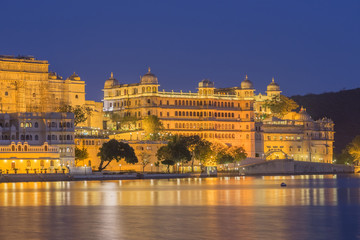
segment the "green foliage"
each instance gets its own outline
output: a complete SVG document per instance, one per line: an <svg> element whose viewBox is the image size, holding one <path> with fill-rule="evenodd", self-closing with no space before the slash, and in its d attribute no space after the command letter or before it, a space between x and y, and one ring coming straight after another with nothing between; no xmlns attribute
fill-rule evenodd
<svg viewBox="0 0 360 240"><path fill-rule="evenodd" d="M144 130L145 134L145 137L149 140L160 140L161 138L161 137L160 133L163 131L164 127L162 123L158 117L153 115L148 115L150 116L145 117L142 122L142 126Z"/></svg>
<svg viewBox="0 0 360 240"><path fill-rule="evenodd" d="M198 160L203 164L204 164L206 160L210 157L212 153L211 148L212 143L204 139L202 139L197 135L192 135L194 136L181 137L191 154L192 166L192 171L194 171L194 160Z"/></svg>
<svg viewBox="0 0 360 240"><path fill-rule="evenodd" d="M92 109L87 107L81 106L76 106L74 107L70 105L62 105L58 110L59 112L74 113L74 126L76 126L81 123L83 123L90 117L92 113Z"/></svg>
<svg viewBox="0 0 360 240"><path fill-rule="evenodd" d="M187 147L187 146L184 140L179 136L173 136L166 146L161 146L163 147L159 148L156 155L159 161L163 164L168 166L168 172L169 170L169 166L177 163L181 163L182 164L191 160L191 154Z"/></svg>
<svg viewBox="0 0 360 240"><path fill-rule="evenodd" d="M347 150L349 154L350 154L353 159L354 164L355 164L359 165L360 159L360 135L359 135L355 137L352 142L348 145Z"/></svg>
<svg viewBox="0 0 360 240"><path fill-rule="evenodd" d="M242 160L246 159L247 155L244 148L236 146L232 146L234 147L230 147L227 151L232 157L234 160L234 162L242 161Z"/></svg>
<svg viewBox="0 0 360 240"><path fill-rule="evenodd" d="M111 121L116 124L116 130L119 130L124 131L136 129L136 122L138 119L137 117L131 116L127 116L121 117L121 115L117 113L111 113L110 116Z"/></svg>
<svg viewBox="0 0 360 240"><path fill-rule="evenodd" d="M215 160L218 164L225 164L232 163L244 160L247 156L246 152L245 151L242 147L232 146L234 147L228 147L228 146L217 143L212 145L212 149Z"/></svg>
<svg viewBox="0 0 360 240"><path fill-rule="evenodd" d="M88 158L89 157L87 149L85 148L79 149L81 148L75 147L75 164L76 166L79 162L84 160Z"/></svg>
<svg viewBox="0 0 360 240"><path fill-rule="evenodd" d="M299 105L293 100L283 95L280 95L280 99L276 98L274 98L271 100L267 100L263 106L269 108L274 116L278 117L282 117L286 115L286 114L299 107Z"/></svg>
<svg viewBox="0 0 360 240"><path fill-rule="evenodd" d="M134 164L138 162L138 160L135 154L134 150L130 145L126 143L120 142L114 139L113 139L108 142L104 143L100 149L98 155L100 158L100 164L98 169L101 171L107 167L114 159L118 162L122 159L123 159L129 164Z"/></svg>
<svg viewBox="0 0 360 240"><path fill-rule="evenodd" d="M167 145L159 148L156 154L157 159L162 163L160 164L167 165L167 172L170 172L170 166L172 166L176 163L175 162L172 158L171 151Z"/></svg>
<svg viewBox="0 0 360 240"><path fill-rule="evenodd" d="M343 149L343 151L339 154L335 154L334 160L335 159L334 163L339 164L353 164L354 162L354 158L349 153L347 149Z"/></svg>
<svg viewBox="0 0 360 240"><path fill-rule="evenodd" d="M145 152L141 152L140 156L139 154L140 160L140 164L142 165L143 171L144 172L146 166L150 163L150 159L151 155L149 153Z"/></svg>

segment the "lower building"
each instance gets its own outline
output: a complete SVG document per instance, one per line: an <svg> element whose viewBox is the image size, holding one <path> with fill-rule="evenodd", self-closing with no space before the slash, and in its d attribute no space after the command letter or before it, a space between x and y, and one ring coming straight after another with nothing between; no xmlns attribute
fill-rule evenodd
<svg viewBox="0 0 360 240"><path fill-rule="evenodd" d="M264 151L264 157L268 160L289 158L299 161L321 162L326 163L332 163L333 157L334 129L334 123L329 119L325 118L315 121L310 117L306 110L302 108L299 113L293 112L286 115L282 119L272 117L274 118L265 119L262 124Z"/></svg>
<svg viewBox="0 0 360 240"><path fill-rule="evenodd" d="M0 114L0 169L4 172L16 172L20 173L27 172L54 172L61 171L69 166L74 166L74 115L71 113L60 113L56 112L44 113L26 113L20 113Z"/></svg>

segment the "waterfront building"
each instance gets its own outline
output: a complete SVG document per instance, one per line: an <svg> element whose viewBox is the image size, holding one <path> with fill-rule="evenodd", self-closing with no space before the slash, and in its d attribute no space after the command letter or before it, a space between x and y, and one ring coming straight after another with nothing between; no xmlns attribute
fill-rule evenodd
<svg viewBox="0 0 360 240"><path fill-rule="evenodd" d="M113 75L104 83L104 99L105 125L107 129L117 130L121 133L115 134L118 140L143 141L145 136L142 126L142 118L149 115L155 115L161 120L167 133L185 135L197 135L210 141L223 143L229 146L242 146L250 158L256 157L269 159L284 158L294 158L295 160L325 162L331 162L333 157L334 125L332 121L327 119L313 121L303 108L299 113L293 112L281 119L271 118L263 119L271 114L271 110L266 107L265 103L274 99L280 99L281 92L280 87L273 78L267 87L266 94L255 94L255 89L252 82L246 77L238 87L224 88L216 88L213 82L206 79L199 82L197 92L173 92L159 91L159 83L157 78L150 70L142 77L140 82L131 84L119 82ZM124 119L129 119L124 125ZM116 119L122 119L120 123Z"/></svg>
<svg viewBox="0 0 360 240"><path fill-rule="evenodd" d="M208 140L234 146L243 146L249 157L258 157L262 155L264 149L256 148L256 132L260 130L255 127L254 113L253 108L254 100L253 96L254 90L250 81L246 78L241 84L241 88L234 89L234 93L228 93L220 89L216 89L213 82L206 79L199 82L197 92L172 92L159 91L159 85L157 77L149 69L148 73L141 77L140 83L135 83L131 84L121 83L113 77L113 73L104 85L104 110L108 117L107 127L111 129L116 129L122 131L117 138L127 140L144 140L144 134L141 119L146 116L153 115L157 116L163 123L166 132L173 134L179 134L187 136L193 135L197 135ZM127 118L132 120L127 124L118 129L116 122L109 120L114 119L114 115L120 118Z"/></svg>
<svg viewBox="0 0 360 240"><path fill-rule="evenodd" d="M0 93L0 113L33 112L56 112L62 106L67 105L88 107L93 110L93 113L86 123L79 124L83 126L102 129L102 103L85 100L85 82L75 73L65 79L56 73L49 71L49 65L48 61L42 60L38 60L30 56L21 56L17 57L0 55L0 86L2 90Z"/></svg>
<svg viewBox="0 0 360 240"><path fill-rule="evenodd" d="M329 119L325 118L315 121L309 115L303 107L299 112L300 113L292 112L280 119L274 117L266 119L262 122L262 128L264 143L264 148L265 156L267 160L290 158L299 161L304 161L332 163L333 158L334 128L334 123Z"/></svg>
<svg viewBox="0 0 360 240"><path fill-rule="evenodd" d="M74 165L74 115L71 113L62 113L54 112L42 113L38 112L34 113L28 113L4 113L0 114L0 169L4 172L15 171L19 172L34 171L40 172L46 169L51 172Z"/></svg>
<svg viewBox="0 0 360 240"><path fill-rule="evenodd" d="M157 166L158 160L156 156L157 150L162 146L166 145L166 142L160 141L141 141L133 140L131 141L122 141L129 144L134 150L139 162L135 164L128 164L123 160L118 162L114 160L107 166L106 170L113 171L134 171L141 172L143 171L142 160L142 156L146 156L146 159L148 163L143 170L149 172L154 171L152 172L166 171L166 166L162 165ZM97 170L100 163L100 159L97 155L99 151L102 144L110 140L108 137L92 136L78 135L75 140L76 147L80 149L86 148L88 153L88 158L84 160L79 161L75 164L78 166L85 166L92 167L93 170ZM201 169L197 161L195 170L198 171Z"/></svg>

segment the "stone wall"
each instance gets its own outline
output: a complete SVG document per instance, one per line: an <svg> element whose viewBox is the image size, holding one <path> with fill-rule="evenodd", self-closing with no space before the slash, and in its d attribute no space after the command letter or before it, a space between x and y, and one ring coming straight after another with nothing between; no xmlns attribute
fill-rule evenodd
<svg viewBox="0 0 360 240"><path fill-rule="evenodd" d="M309 162L295 161L291 159L285 159L283 160L278 160L268 161L261 163L254 164L246 166L240 168L240 174L249 175L261 175L284 174L310 174L333 173L354 173L354 167L352 166L336 164L321 163Z"/></svg>

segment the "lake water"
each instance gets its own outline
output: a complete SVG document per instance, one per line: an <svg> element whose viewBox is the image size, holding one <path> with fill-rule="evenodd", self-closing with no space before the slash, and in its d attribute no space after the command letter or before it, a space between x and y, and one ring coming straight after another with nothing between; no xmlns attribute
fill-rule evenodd
<svg viewBox="0 0 360 240"><path fill-rule="evenodd" d="M16 183L0 183L0 240L11 239L141 239L177 239L181 240L192 239L360 239L360 175L315 175L309 176L264 177L242 177L195 179L141 180L70 182ZM279 187L282 182L286 183L288 187Z"/></svg>

